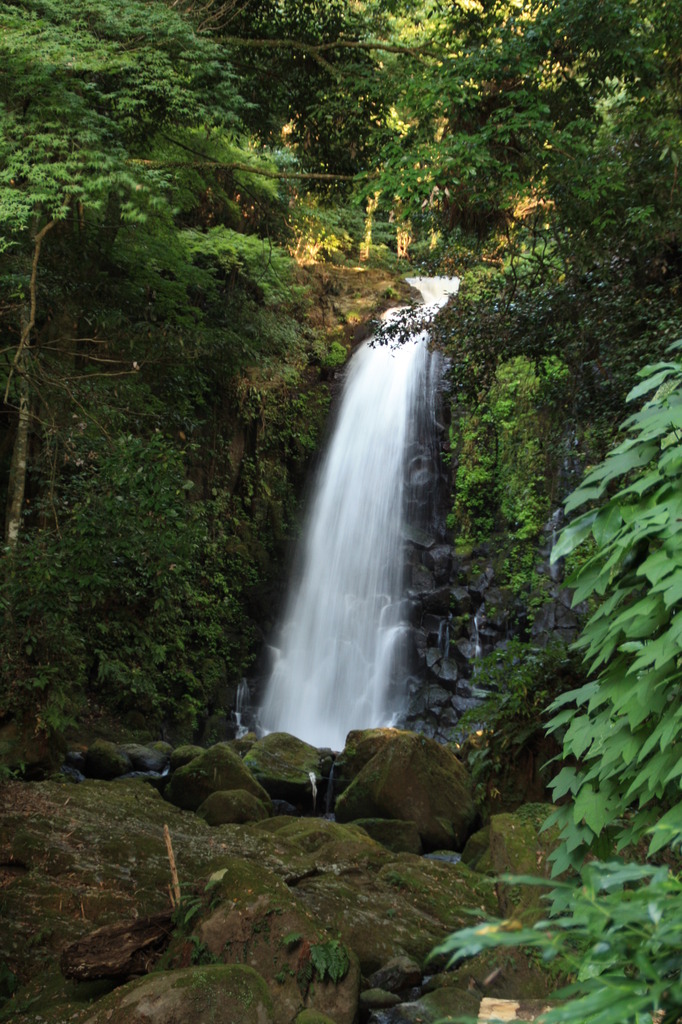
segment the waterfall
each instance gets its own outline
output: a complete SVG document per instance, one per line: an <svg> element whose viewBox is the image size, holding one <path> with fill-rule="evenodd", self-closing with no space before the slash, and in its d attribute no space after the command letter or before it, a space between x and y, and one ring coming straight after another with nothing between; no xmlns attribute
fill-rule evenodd
<svg viewBox="0 0 682 1024"><path fill-rule="evenodd" d="M484 605L475 613L473 619L473 637L475 648L474 658L479 659L482 655L482 648L480 636L480 620L485 616Z"/></svg>
<svg viewBox="0 0 682 1024"><path fill-rule="evenodd" d="M249 699L249 689L247 681L244 677L240 682L237 689L235 703L235 707L233 714L236 738L241 738L246 734L247 729L242 723L242 719L245 713L248 709Z"/></svg>
<svg viewBox="0 0 682 1024"><path fill-rule="evenodd" d="M401 346L363 344L350 361L336 427L320 472L304 535L300 578L292 582L277 651L258 720L262 731L286 731L316 746L342 749L349 730L390 724L403 709L404 696L396 682L405 628L401 613L403 558L401 533L405 488L406 453L426 395L430 357L426 332L418 330ZM458 279L410 279L434 311L457 291Z"/></svg>

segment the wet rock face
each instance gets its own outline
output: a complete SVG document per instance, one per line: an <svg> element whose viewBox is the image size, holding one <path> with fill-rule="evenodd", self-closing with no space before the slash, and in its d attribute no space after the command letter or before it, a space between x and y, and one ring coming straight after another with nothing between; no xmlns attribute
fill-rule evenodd
<svg viewBox="0 0 682 1024"><path fill-rule="evenodd" d="M409 609L407 635L402 641L410 649L404 661L403 688L407 695L405 712L398 724L445 743L456 737L459 718L480 703L485 694L475 686L476 664L479 659L497 650L504 650L511 638L522 638L542 647L557 638L569 644L580 631L582 608L572 608L572 593L563 586L561 567L551 566L549 560L555 528L554 516L539 541L537 572L540 579L543 602L529 626L530 617L526 602L498 583L488 547L483 544L466 556L458 555L436 526L429 531L422 526L411 526L405 529L407 605Z"/></svg>

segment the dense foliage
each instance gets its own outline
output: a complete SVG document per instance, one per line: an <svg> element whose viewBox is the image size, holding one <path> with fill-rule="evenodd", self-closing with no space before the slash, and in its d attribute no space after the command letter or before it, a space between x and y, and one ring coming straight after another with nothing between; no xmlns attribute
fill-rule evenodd
<svg viewBox="0 0 682 1024"><path fill-rule="evenodd" d="M53 733L95 701L159 724L165 718L191 730L202 715L230 703L230 693L253 658L258 631L251 615L252 594L271 574L295 514L305 464L314 452L328 402L323 388L314 394L310 359L323 360L326 342L301 324L308 300L296 284L284 226L286 195L280 191L273 162L251 146L240 117L245 108L225 48L164 3L56 3L37 1L0 7L5 74L0 85L2 132L0 136L1 320L5 343L0 375L4 404L0 453L6 500L5 535L13 553L3 561L1 640L4 714L28 715L39 728Z"/></svg>
<svg viewBox="0 0 682 1024"><path fill-rule="evenodd" d="M577 762L577 767L564 767L552 784L556 800L570 792L572 800L556 813L564 828L565 854L556 864L561 870L569 860L582 860L584 848L594 847L601 836L617 835L619 848L639 839L654 823L657 828L650 848L653 853L682 831L680 788L682 764L676 742L680 708L679 630L682 626L682 573L679 544L682 459L682 365L672 352L670 360L647 367L629 397L632 401L653 392L653 397L623 425L628 435L601 464L590 471L565 505L569 511L596 501L599 505L574 519L555 548L554 558L569 554L581 543L594 546L570 582L575 586L575 601L589 600L595 608L578 641L589 666L591 681L555 701L550 729L563 731L564 753Z"/></svg>
<svg viewBox="0 0 682 1024"><path fill-rule="evenodd" d="M559 752L558 744L546 735L548 707L553 700L576 686L582 677L577 657L558 639L544 648L512 639L504 651L495 651L480 660L476 667L476 687L485 695L480 706L466 712L458 723L457 731L462 741L460 754L467 764L474 784L474 794L482 814L486 817L498 807L512 807L541 798L552 776L552 760ZM518 787L521 779L526 789Z"/></svg>
<svg viewBox="0 0 682 1024"><path fill-rule="evenodd" d="M646 367L629 397L632 402L654 394L623 426L626 436L585 478L566 503L568 511L591 506L565 528L553 552L556 560L585 545L587 552L569 582L575 587L574 602L588 601L593 608L576 648L583 649L588 681L554 700L548 730L562 736L564 765L552 782L553 796L561 804L548 820L561 825L561 843L553 855L555 876L569 871L567 880L554 883L549 916L528 929L513 921L483 924L453 935L437 952L452 954L452 963L485 949L521 945L537 949L548 962L557 957L573 982L556 997L567 1001L543 1015L543 1021L588 1024L649 1020L662 1010L664 1020L678 1020L682 999L680 988L679 924L682 901L681 875L668 867L587 858L587 854L613 855L614 847L633 856L633 844L646 836L651 857L668 847L667 858L679 867L675 854L682 840L679 738L680 671L679 667L680 575L680 508L682 372L677 343L667 361Z"/></svg>

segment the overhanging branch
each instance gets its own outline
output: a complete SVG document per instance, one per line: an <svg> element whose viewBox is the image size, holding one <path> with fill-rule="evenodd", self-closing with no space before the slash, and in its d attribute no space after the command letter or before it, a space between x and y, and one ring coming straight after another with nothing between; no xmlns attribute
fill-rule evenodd
<svg viewBox="0 0 682 1024"><path fill-rule="evenodd" d="M238 171L273 179L301 179L333 182L338 181L356 181L356 176L343 174L289 171L272 171L246 164L234 162L223 162L208 156L201 156L195 161L167 161L136 159L128 162L131 164L153 168L181 168L210 166L219 169L231 171Z"/></svg>
<svg viewBox="0 0 682 1024"><path fill-rule="evenodd" d="M379 51L399 54L421 58L428 56L437 57L438 53L430 45L416 46L408 46L397 44L392 44L377 40L372 41L340 40L320 44L307 43L292 39L253 39L231 36L218 36L219 41L231 45L255 49L291 49L310 54L314 58L325 52L337 49L351 49L369 51ZM332 67L325 61L326 66Z"/></svg>

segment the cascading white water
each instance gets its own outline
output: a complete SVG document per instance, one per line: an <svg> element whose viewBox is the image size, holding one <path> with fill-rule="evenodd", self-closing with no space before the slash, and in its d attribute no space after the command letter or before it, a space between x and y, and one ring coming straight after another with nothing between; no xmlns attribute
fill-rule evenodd
<svg viewBox="0 0 682 1024"><path fill-rule="evenodd" d="M392 686L404 628L400 607L403 567L401 534L406 452L417 406L427 382L429 355L426 332L418 331L400 347L364 345L351 360L335 430L321 470L306 527L300 579L292 585L274 665L266 689L258 723L263 731L286 731L318 747L342 748L350 729L388 725L402 709L403 695ZM408 279L435 310L457 291L458 278Z"/></svg>

